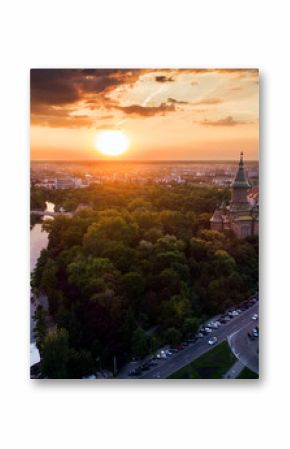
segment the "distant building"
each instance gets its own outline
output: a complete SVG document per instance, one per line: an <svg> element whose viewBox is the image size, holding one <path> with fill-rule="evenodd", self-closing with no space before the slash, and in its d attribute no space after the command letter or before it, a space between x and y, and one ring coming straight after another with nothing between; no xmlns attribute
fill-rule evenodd
<svg viewBox="0 0 290 449"><path fill-rule="evenodd" d="M56 189L68 189L75 188L75 180L72 178L57 178L56 181Z"/></svg>
<svg viewBox="0 0 290 449"><path fill-rule="evenodd" d="M231 183L231 179L230 175L218 174L216 174L212 181L212 183L216 185L223 186L230 185Z"/></svg>
<svg viewBox="0 0 290 449"><path fill-rule="evenodd" d="M257 192L249 193L251 186L246 176L244 169L243 153L241 152L239 166L236 175L231 185L231 200L229 205L223 203L215 210L210 222L211 229L222 232L226 230L232 230L238 238L242 238L258 234L259 224L259 209Z"/></svg>

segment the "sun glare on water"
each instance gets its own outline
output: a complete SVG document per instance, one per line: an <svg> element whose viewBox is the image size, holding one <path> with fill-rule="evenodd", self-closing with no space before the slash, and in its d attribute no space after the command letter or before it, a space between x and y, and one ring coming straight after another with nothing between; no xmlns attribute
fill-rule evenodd
<svg viewBox="0 0 290 449"><path fill-rule="evenodd" d="M103 154L109 156L117 156L122 154L128 149L129 145L129 141L127 136L123 132L116 130L107 130L101 132L97 134L96 139L95 145L97 150Z"/></svg>

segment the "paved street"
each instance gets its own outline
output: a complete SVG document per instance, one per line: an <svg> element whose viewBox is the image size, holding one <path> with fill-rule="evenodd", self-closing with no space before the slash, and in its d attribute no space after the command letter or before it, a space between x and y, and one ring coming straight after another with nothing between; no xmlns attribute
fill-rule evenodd
<svg viewBox="0 0 290 449"><path fill-rule="evenodd" d="M213 336L217 337L219 343L223 341L236 332L245 328L254 327L256 324L251 318L254 313L258 313L259 304L255 303L253 306L217 329L210 334L198 340L197 342L190 345L169 358L164 360L159 360L157 366L143 373L139 376L133 377L128 376L128 371L131 369L127 367L127 371L123 370L119 373L118 378L127 379L125 378L135 379L133 378L139 379L166 378L175 372L193 361L214 347L208 344L209 338ZM135 368L142 363L134 363L134 368Z"/></svg>
<svg viewBox="0 0 290 449"><path fill-rule="evenodd" d="M256 326L258 325L258 321L251 320L246 326L232 334L232 335L228 337L228 341L232 351L239 360L246 366L251 370L258 374L259 372L259 355L258 350L259 338L252 340L249 339L247 334Z"/></svg>

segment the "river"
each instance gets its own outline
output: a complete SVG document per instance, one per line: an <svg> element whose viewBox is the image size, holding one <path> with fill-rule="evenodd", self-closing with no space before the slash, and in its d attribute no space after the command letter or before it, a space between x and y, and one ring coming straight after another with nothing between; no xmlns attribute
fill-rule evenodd
<svg viewBox="0 0 290 449"><path fill-rule="evenodd" d="M48 243L48 233L42 229L42 224L38 223L33 226L30 232L30 271L33 272L42 249L46 248ZM30 366L40 361L39 352L36 346L35 339L33 332L34 324L33 316L39 299L37 297L30 305ZM50 202L46 202L46 212L54 212L54 204ZM49 216L43 216L42 220L53 219L53 217Z"/></svg>

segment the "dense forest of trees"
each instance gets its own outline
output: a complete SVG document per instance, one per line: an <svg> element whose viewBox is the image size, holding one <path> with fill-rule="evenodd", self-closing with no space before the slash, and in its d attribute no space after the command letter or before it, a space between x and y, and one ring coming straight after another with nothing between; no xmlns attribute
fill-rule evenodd
<svg viewBox="0 0 290 449"><path fill-rule="evenodd" d="M48 248L42 252L32 277L32 286L35 291L43 291L48 295L49 311L57 326L52 330L46 331L45 311L38 309L37 342L42 354L42 371L48 377L66 377L77 378L88 374L101 367L113 370L114 361L120 366L132 357L142 357L165 343L173 344L195 332L202 320L240 302L258 286L258 238L237 239L232 233L223 234L209 230L209 219L217 203L229 197L229 191L215 188L184 185L140 185L116 184L96 185L85 189L47 192L47 199L73 212L80 203L88 205L71 217L60 216L43 224L49 234ZM35 199L42 196L35 187L32 193Z"/></svg>

